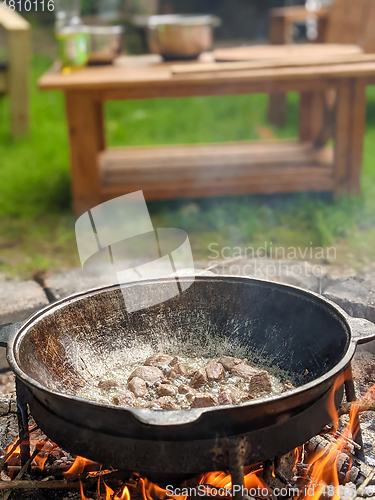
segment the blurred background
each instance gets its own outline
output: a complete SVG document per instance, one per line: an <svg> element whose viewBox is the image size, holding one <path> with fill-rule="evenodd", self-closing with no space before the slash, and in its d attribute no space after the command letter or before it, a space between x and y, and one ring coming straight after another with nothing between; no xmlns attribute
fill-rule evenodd
<svg viewBox="0 0 375 500"><path fill-rule="evenodd" d="M32 59L30 69L30 130L24 137L14 137L10 128L10 106L7 94L0 101L0 272L4 280L14 276L29 278L46 271L52 272L79 266L74 231L75 216L72 209L69 148L63 93L57 91L39 92L37 79L50 68L59 55L55 32L55 12L27 12L22 1L20 13L30 24L32 43ZM348 274L372 267L375 259L375 90L370 85L367 89L367 110L361 195L344 194L335 200L331 194L299 193L280 195L253 195L198 199L182 199L152 202L148 204L155 227L175 227L188 231L196 260L206 260L210 257L209 245L216 242L219 247L264 247L264 242L271 242L279 247L337 247L335 262L329 262ZM109 146L200 143L297 137L298 133L299 95L291 92L287 97L286 121L281 127L270 124L267 119L268 98L266 94L235 96L116 102L106 103L106 132ZM99 18L110 24L122 25L125 29L125 49L128 54L141 54L148 50L144 29L132 22L134 15L181 13L210 13L222 18L222 24L215 32L215 48L268 43L269 9L279 7L303 5L304 1L260 0L124 0L112 3L101 0L82 0L80 15L86 24L95 24ZM291 36L294 43L306 42L306 22L295 23ZM7 30L0 26L0 60L7 65Z"/></svg>

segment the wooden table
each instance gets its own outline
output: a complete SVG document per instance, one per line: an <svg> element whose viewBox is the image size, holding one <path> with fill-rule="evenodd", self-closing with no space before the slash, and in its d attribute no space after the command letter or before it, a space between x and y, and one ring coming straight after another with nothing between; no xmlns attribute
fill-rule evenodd
<svg viewBox="0 0 375 500"><path fill-rule="evenodd" d="M275 67L229 71L172 74L170 63L162 63L157 56L122 57L112 67L92 67L64 76L55 68L40 78L39 87L43 90L62 89L65 93L71 149L73 206L77 215L108 199L142 189L147 200L232 195L251 193L281 193L301 191L350 191L359 192L365 122L366 97L365 92L368 79L375 75L375 60L333 64L319 64L297 67ZM311 143L317 131L311 129L308 117L303 117L300 128L302 141L290 141L183 146L137 147L106 149L103 121L103 102L110 100L124 100L202 96L214 96L297 91L305 97L332 89L336 92L334 154L329 148L315 149ZM299 49L294 46L293 51L300 50L304 60L309 57L307 47L303 46ZM264 49L272 59L272 46ZM347 47L347 54L359 49ZM315 114L312 106L309 113ZM340 45L339 53L345 49Z"/></svg>

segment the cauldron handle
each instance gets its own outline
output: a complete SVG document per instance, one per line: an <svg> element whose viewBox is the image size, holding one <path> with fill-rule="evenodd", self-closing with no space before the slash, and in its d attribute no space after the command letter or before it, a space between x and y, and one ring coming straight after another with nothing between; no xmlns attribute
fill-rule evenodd
<svg viewBox="0 0 375 500"><path fill-rule="evenodd" d="M0 325L0 347L4 347L6 348L8 344L11 339L17 332L21 326L22 326L23 322L19 322L13 324L11 323Z"/></svg>
<svg viewBox="0 0 375 500"><path fill-rule="evenodd" d="M358 318L348 317L348 322L351 328L352 338L353 341L358 344L362 344L367 343L375 339L375 324L367 320L362 318Z"/></svg>

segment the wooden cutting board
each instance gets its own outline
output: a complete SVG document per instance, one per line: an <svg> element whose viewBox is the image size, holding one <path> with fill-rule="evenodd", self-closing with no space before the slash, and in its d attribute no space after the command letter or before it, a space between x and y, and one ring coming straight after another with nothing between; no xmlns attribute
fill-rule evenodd
<svg viewBox="0 0 375 500"><path fill-rule="evenodd" d="M315 58L342 55L359 54L363 52L361 48L356 45L334 44L296 44L292 45L258 45L239 47L218 49L214 51L214 59L219 62L240 61L262 60L267 59L289 58L299 57L303 58L308 57Z"/></svg>

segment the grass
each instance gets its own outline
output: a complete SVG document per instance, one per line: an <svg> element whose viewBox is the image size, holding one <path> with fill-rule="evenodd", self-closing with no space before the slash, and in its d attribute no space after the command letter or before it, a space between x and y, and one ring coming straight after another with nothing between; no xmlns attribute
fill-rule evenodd
<svg viewBox="0 0 375 500"><path fill-rule="evenodd" d="M206 258L210 256L208 245L215 242L220 246L264 246L265 241L271 241L279 246L337 246L337 263L359 268L375 261L375 88L369 88L363 176L363 194L359 197L344 197L334 203L329 197L304 194L276 196L247 196L197 200L185 200L149 203L149 207L155 226L180 228L188 231L196 258ZM33 57L31 101L31 135L23 140L13 141L9 135L8 104L6 99L0 100L0 270L26 278L41 270L53 270L79 265L74 234L74 218L71 208L68 141L62 93L56 92L38 92L36 80L52 64L49 57L38 54ZM267 96L263 95L121 102L107 103L107 136L110 145L142 145L232 141L272 137L291 137L297 135L298 95L291 94L288 99L288 122L282 130L273 129L266 122Z"/></svg>

